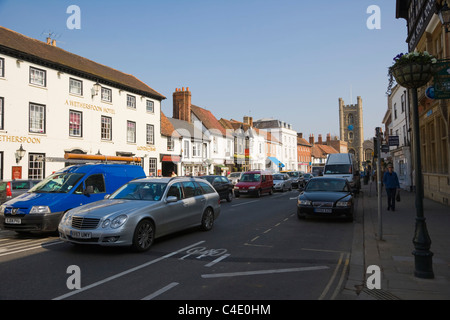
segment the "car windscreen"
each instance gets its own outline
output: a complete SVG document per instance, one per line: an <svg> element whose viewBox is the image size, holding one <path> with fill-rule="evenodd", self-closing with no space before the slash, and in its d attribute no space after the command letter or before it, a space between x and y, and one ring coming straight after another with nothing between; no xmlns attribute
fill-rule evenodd
<svg viewBox="0 0 450 320"><path fill-rule="evenodd" d="M299 173L297 172L287 172L287 174L291 177L299 177Z"/></svg>
<svg viewBox="0 0 450 320"><path fill-rule="evenodd" d="M241 176L240 175L240 173L232 173L228 176L232 178L233 178Z"/></svg>
<svg viewBox="0 0 450 320"><path fill-rule="evenodd" d="M68 193L78 182L84 175L83 173L56 173L51 175L36 185L32 188L31 188L29 192L44 193Z"/></svg>
<svg viewBox="0 0 450 320"><path fill-rule="evenodd" d="M347 185L345 180L335 179L325 179L317 178L309 181L306 188L306 192L324 191L333 192L344 192L348 191Z"/></svg>
<svg viewBox="0 0 450 320"><path fill-rule="evenodd" d="M253 174L248 173L250 174L243 174L243 175L240 180L240 182L259 182L260 180L261 175L259 174Z"/></svg>
<svg viewBox="0 0 450 320"><path fill-rule="evenodd" d="M276 174L274 175L273 176L273 180L284 180L284 175Z"/></svg>
<svg viewBox="0 0 450 320"><path fill-rule="evenodd" d="M350 174L352 173L352 169L351 165L347 164L335 164L333 165L326 165L324 170L324 174Z"/></svg>
<svg viewBox="0 0 450 320"><path fill-rule="evenodd" d="M133 200L156 201L160 201L165 190L167 186L167 183L157 182L131 182L126 184L113 193L108 199L122 199Z"/></svg>
<svg viewBox="0 0 450 320"><path fill-rule="evenodd" d="M212 184L214 180L216 177L212 176L206 176L202 177L199 178L202 178L208 181L208 182Z"/></svg>

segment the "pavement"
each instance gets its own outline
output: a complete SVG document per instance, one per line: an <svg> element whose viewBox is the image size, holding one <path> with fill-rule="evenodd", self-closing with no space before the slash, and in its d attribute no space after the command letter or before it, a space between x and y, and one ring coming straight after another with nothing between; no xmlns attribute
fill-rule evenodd
<svg viewBox="0 0 450 320"><path fill-rule="evenodd" d="M415 249L412 241L414 236L416 220L415 193L400 189L401 201L396 203L395 211L387 211L387 197L384 188L382 192L381 220L378 216L378 198L376 190L376 182L370 182L363 186L356 205L354 227L354 237L351 258L349 262L349 272L346 284L338 299L343 300L450 300L450 207L428 199L423 199L424 216L431 243L433 278L429 279L420 278L415 276L415 257L412 253ZM369 278L369 288L372 281L374 272L367 272L367 268L372 265L379 266L381 273L380 289L369 289L366 284Z"/></svg>

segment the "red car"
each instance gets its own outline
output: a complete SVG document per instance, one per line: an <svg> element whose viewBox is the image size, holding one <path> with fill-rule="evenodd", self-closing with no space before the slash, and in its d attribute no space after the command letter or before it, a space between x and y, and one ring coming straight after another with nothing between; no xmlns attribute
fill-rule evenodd
<svg viewBox="0 0 450 320"><path fill-rule="evenodd" d="M267 192L270 196L273 192L273 177L270 172L260 171L249 171L244 173L241 177L240 181L234 186L234 191L235 197L239 197L241 195L252 195L258 197Z"/></svg>

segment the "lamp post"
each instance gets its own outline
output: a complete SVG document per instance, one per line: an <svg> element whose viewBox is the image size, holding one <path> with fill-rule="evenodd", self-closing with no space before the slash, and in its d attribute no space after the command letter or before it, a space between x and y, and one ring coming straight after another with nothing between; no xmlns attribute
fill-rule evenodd
<svg viewBox="0 0 450 320"><path fill-rule="evenodd" d="M416 222L413 243L415 248L412 253L415 258L415 276L419 278L425 278L429 279L434 278L434 274L432 266L432 258L433 254L430 250L431 244L431 240L427 228L423 208L423 194L424 196L422 169L421 164L420 139L419 126L418 99L417 92L417 88L413 88L412 90L413 114L413 122L412 124L414 140L414 157L415 177L416 195L415 193Z"/></svg>

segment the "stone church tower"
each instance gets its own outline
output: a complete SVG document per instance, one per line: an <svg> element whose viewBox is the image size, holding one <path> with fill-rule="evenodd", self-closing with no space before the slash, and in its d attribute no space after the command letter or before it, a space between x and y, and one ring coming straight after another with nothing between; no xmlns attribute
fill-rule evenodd
<svg viewBox="0 0 450 320"><path fill-rule="evenodd" d="M362 99L358 95L357 100L357 104L348 105L344 105L344 102L342 98L339 98L339 112L340 134L340 140L346 141L348 144L348 152L355 154L355 159L358 163L360 169L364 160L363 153L364 132L363 129L363 114Z"/></svg>

